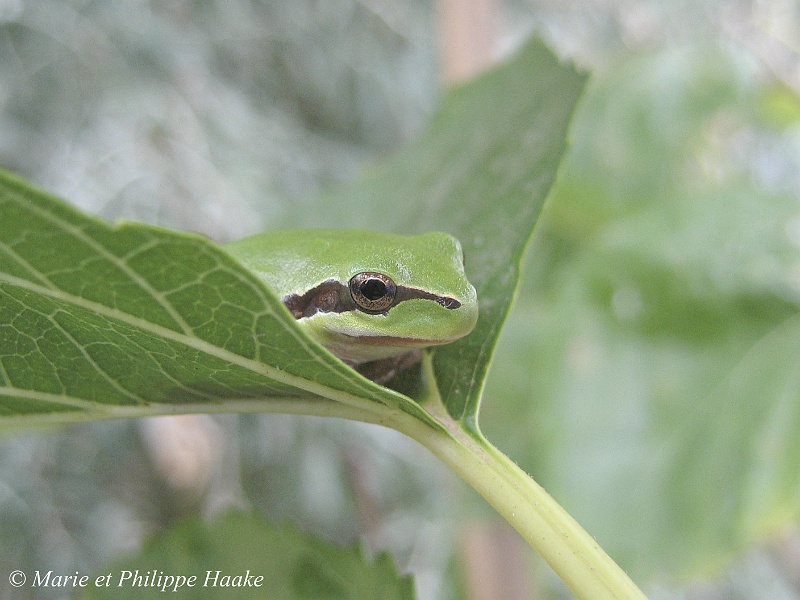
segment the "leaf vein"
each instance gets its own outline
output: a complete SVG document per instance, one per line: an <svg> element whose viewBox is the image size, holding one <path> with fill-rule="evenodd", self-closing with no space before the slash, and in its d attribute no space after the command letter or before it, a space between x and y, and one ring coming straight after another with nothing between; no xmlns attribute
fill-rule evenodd
<svg viewBox="0 0 800 600"><path fill-rule="evenodd" d="M93 239L81 228L76 226L29 202L17 194L14 194L15 198L21 206L67 231L90 247L96 252L117 267L131 280L154 299L186 334L190 334L193 330L185 321L179 311L166 299L164 295L151 286L149 282L122 260L111 252L104 246Z"/></svg>
<svg viewBox="0 0 800 600"><path fill-rule="evenodd" d="M38 271L27 261L21 256L9 245L4 243L5 244L0 244L0 246L11 259L16 262L33 277L39 280L43 286L53 289L58 289L51 281Z"/></svg>
<svg viewBox="0 0 800 600"><path fill-rule="evenodd" d="M56 320L55 315L58 311L52 315L45 315L48 321L69 340L84 358L100 375L104 379L114 388L124 395L139 403L146 404L146 400L123 387L119 382L108 374L94 359L87 351L85 346L78 342L71 333ZM67 389L63 381L62 388Z"/></svg>

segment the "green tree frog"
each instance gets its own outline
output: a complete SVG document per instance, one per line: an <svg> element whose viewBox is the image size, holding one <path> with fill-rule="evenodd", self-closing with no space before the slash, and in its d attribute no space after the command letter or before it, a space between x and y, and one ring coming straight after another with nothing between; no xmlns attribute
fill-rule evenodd
<svg viewBox="0 0 800 600"><path fill-rule="evenodd" d="M379 360L378 367L364 372L377 381L386 381L399 370L417 362L422 348L449 343L467 335L474 328L478 313L476 292L465 276L462 250L458 241L446 233L434 232L413 236L404 236L353 229L343 230L302 229L267 232L228 244L226 249L263 280L278 296L304 329L339 358L354 366Z"/></svg>

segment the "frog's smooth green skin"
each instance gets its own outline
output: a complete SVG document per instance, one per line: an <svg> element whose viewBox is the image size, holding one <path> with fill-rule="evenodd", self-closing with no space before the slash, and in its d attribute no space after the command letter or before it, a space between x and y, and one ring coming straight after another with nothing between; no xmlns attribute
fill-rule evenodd
<svg viewBox="0 0 800 600"><path fill-rule="evenodd" d="M470 333L475 325L478 313L476 291L465 277L462 251L458 241L446 233L434 232L413 236L403 236L360 230L337 230L302 229L267 232L228 244L226 249L257 275L280 297L307 332L341 359L356 364L395 357L422 348L452 342ZM355 298L361 289L371 296L369 287L358 288L363 280L382 291L383 281L398 286L394 303L387 308L378 303L366 311L360 308ZM361 273L368 274L350 285L352 279ZM384 277L376 282L374 274Z"/></svg>

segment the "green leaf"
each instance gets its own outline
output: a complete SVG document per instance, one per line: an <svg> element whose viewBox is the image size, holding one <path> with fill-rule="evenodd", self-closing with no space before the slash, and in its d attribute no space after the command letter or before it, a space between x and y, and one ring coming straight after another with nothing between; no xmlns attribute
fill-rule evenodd
<svg viewBox="0 0 800 600"><path fill-rule="evenodd" d="M139 554L121 559L91 575L87 586L78 597L85 600L111 598L162 598L166 592L173 598L223 598L299 600L329 600L370 599L407 600L415 598L410 577L400 577L388 555L382 555L369 563L359 547L347 549L301 533L292 525L275 526L252 514L231 513L210 523L194 520L183 522L148 542Z"/></svg>
<svg viewBox="0 0 800 600"><path fill-rule="evenodd" d="M127 222L113 227L82 214L10 175L1 175L0 190L0 408L7 421L29 422L198 411L266 411L307 412L386 422L385 408L402 410L434 426L436 422L408 398L363 379L299 331L289 314L264 286L213 243L199 237ZM493 349L517 282L520 259L564 149L567 123L585 78L562 65L536 41L528 45L516 59L451 94L424 137L370 177L327 202L339 215L369 213L371 207L400 206L383 224L404 232L440 228L459 236L467 253L469 275L479 291L481 318L473 335L436 353L436 370L449 414L472 423Z"/></svg>
<svg viewBox="0 0 800 600"><path fill-rule="evenodd" d="M434 362L440 391L450 416L469 424L476 418L487 369L518 283L520 262L566 147L567 129L576 103L585 83L585 75L563 65L541 44L534 40L521 50L514 60L449 93L427 134L385 166L370 173L365 180L331 197L318 211L319 224L353 225L352 215L357 215L362 225L402 232L419 232L440 229L455 235L464 247L467 274L478 292L480 311L479 322L473 335L435 351Z"/></svg>

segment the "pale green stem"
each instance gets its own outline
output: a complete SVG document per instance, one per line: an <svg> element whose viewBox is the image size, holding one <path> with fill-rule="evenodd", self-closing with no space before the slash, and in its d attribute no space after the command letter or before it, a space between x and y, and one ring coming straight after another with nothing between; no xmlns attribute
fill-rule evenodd
<svg viewBox="0 0 800 600"><path fill-rule="evenodd" d="M462 430L451 430L452 434L436 431L414 419L401 418L402 423L394 422L392 426L421 443L442 460L477 491L537 550L580 600L641 599L646 597L622 570L599 546L594 540L550 495L511 460L485 440L476 440Z"/></svg>
<svg viewBox="0 0 800 600"><path fill-rule="evenodd" d="M647 598L634 583L594 540L551 496L514 462L485 439L476 428L472 433L450 416L442 402L435 380L431 355L426 355L422 363L428 385L423 407L444 427L435 429L405 415L399 415L389 425L416 440L441 459L490 503L552 567L579 600L639 600Z"/></svg>

